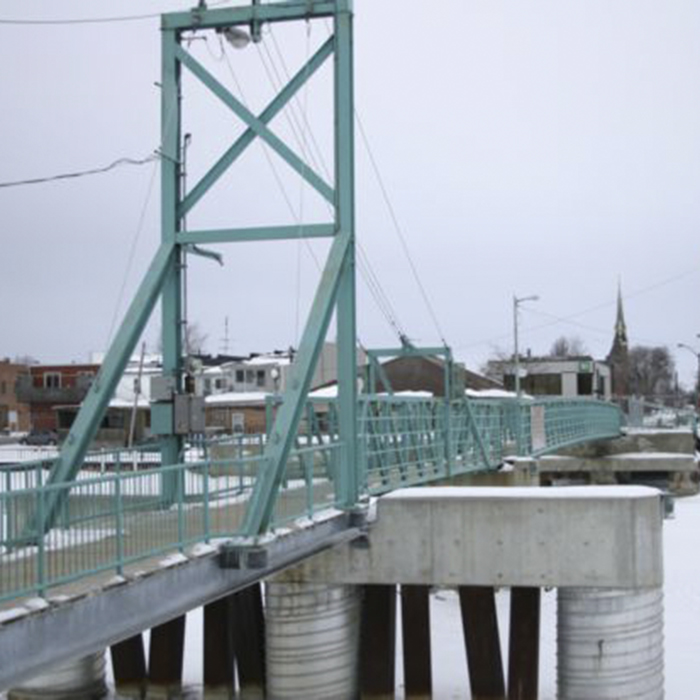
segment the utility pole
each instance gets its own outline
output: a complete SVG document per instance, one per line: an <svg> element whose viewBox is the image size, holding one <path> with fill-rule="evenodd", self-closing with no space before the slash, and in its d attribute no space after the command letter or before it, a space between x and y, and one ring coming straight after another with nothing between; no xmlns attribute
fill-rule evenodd
<svg viewBox="0 0 700 700"><path fill-rule="evenodd" d="M515 378L515 391L518 398L520 398L521 394L520 369L520 364L518 338L518 313L519 305L526 301L538 301L540 296L534 295L518 298L515 294L513 297L513 311L514 333L514 356Z"/></svg>

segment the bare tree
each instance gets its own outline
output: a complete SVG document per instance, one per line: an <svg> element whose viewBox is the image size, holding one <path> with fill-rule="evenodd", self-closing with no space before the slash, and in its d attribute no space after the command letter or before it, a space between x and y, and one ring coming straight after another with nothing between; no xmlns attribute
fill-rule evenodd
<svg viewBox="0 0 700 700"><path fill-rule="evenodd" d="M484 376L500 383L503 381L503 364L513 361L513 353L507 351L501 347L497 346L492 346L491 351L491 357L483 364L479 367L479 372Z"/></svg>
<svg viewBox="0 0 700 700"><path fill-rule="evenodd" d="M577 336L561 336L555 340L550 349L549 356L556 358L563 358L580 356L588 354L587 348L583 340Z"/></svg>
<svg viewBox="0 0 700 700"><path fill-rule="evenodd" d="M197 322L191 322L186 325L183 341L184 349L186 354L194 354L199 355L204 354L205 346L208 336Z"/></svg>
<svg viewBox="0 0 700 700"><path fill-rule="evenodd" d="M674 390L675 364L672 356L668 348L663 346L635 346L630 349L629 355L630 389L634 394L650 399L660 400L672 394Z"/></svg>
<svg viewBox="0 0 700 700"><path fill-rule="evenodd" d="M183 353L187 355L192 354L199 355L204 354L206 342L209 335L205 333L198 322L187 322L183 336ZM163 352L162 332L158 331L156 347L159 353Z"/></svg>

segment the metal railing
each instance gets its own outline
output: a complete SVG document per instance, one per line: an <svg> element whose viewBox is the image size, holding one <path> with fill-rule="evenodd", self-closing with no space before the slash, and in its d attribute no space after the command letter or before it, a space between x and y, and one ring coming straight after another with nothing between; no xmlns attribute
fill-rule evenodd
<svg viewBox="0 0 700 700"><path fill-rule="evenodd" d="M687 429L693 432L697 432L697 411L691 406L680 407L667 405L662 403L649 401L643 398L631 396L624 400L624 409L627 426L631 428L660 429Z"/></svg>
<svg viewBox="0 0 700 700"><path fill-rule="evenodd" d="M158 559L217 539L243 535L242 526L257 478L267 466L265 458L266 437L246 435L188 446L179 464L161 466L159 453L147 450L102 451L88 456L74 482L47 484L50 459L4 468L0 474L0 602L29 595L63 592L61 588L87 576L102 576L104 580L161 564ZM426 483L463 473L496 469L509 454L538 455L576 442L620 435L621 413L614 405L593 401L444 400L388 396L364 396L359 400L358 467L363 494L380 494L405 485ZM344 447L337 435L337 411L333 401L311 402L291 453L277 497L272 528L280 528L338 504L335 485ZM61 505L52 529L41 537L32 523L42 522L42 511L58 491Z"/></svg>

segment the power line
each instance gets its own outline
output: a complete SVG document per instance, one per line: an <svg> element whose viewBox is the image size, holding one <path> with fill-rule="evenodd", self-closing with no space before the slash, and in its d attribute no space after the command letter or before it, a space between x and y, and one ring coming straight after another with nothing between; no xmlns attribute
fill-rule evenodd
<svg viewBox="0 0 700 700"><path fill-rule="evenodd" d="M609 301L600 303L577 312L561 317L530 308L526 310L532 313L550 317L553 321L522 329L529 332L534 332L562 323L574 325L598 333L604 333L604 331L572 320L590 313L614 306L617 302L616 298ZM623 296L624 302L686 278L700 271L699 267L693 267L633 291ZM466 349L494 343L498 341L510 338L510 334L504 333L489 338L460 345L455 349ZM644 342L660 344L656 341L632 335L634 339Z"/></svg>
<svg viewBox="0 0 700 700"><path fill-rule="evenodd" d="M92 18L43 19L36 20L23 18L19 19L0 18L0 25L44 26L74 25L118 23L136 21L141 21L160 17L162 13L151 13L138 15L112 17Z"/></svg>
<svg viewBox="0 0 700 700"><path fill-rule="evenodd" d="M161 12L122 16L100 17L87 17L55 19L0 18L0 25L43 26L79 25L96 24L123 23L141 21L160 18L166 11ZM221 1L208 3L213 7L220 6L228 3L232 0L219 0Z"/></svg>
<svg viewBox="0 0 700 700"><path fill-rule="evenodd" d="M62 180L102 174L125 165L139 166L144 165L159 159L160 155L154 154L142 159L134 159L126 157L115 160L107 166L85 170L58 174L50 176L14 181L0 182L0 188L6 188L38 184Z"/></svg>

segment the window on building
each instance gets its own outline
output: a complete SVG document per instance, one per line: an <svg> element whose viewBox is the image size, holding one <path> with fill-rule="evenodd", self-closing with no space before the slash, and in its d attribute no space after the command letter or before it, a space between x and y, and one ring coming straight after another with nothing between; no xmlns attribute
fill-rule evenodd
<svg viewBox="0 0 700 700"><path fill-rule="evenodd" d="M605 396L605 378L602 376L597 376L597 393L599 397L604 398Z"/></svg>
<svg viewBox="0 0 700 700"><path fill-rule="evenodd" d="M120 411L121 412L109 412L107 415L107 427L114 429L124 429L125 425L125 417L124 413Z"/></svg>
<svg viewBox="0 0 700 700"><path fill-rule="evenodd" d="M245 379L245 375L243 370L242 369L238 369L237 371L236 369L236 382L240 384L244 383Z"/></svg>
<svg viewBox="0 0 700 700"><path fill-rule="evenodd" d="M256 383L258 387L264 387L265 385L265 370L258 370L257 373L256 379Z"/></svg>
<svg viewBox="0 0 700 700"><path fill-rule="evenodd" d="M211 394L212 387L211 384L211 379L207 378L204 381L204 392L205 396Z"/></svg>
<svg viewBox="0 0 700 700"><path fill-rule="evenodd" d="M593 375L590 373L579 373L577 376L577 395L583 396L592 395L593 391Z"/></svg>
<svg viewBox="0 0 700 700"><path fill-rule="evenodd" d="M255 380L255 371L253 370L246 370L246 374L245 381L246 384L250 385L254 384Z"/></svg>
<svg viewBox="0 0 700 700"><path fill-rule="evenodd" d="M46 372L43 376L44 388L51 389L56 389L61 388L61 372Z"/></svg>
<svg viewBox="0 0 700 700"><path fill-rule="evenodd" d="M523 391L532 395L541 395L558 396L562 395L562 376L559 374L530 374L523 378L521 383Z"/></svg>
<svg viewBox="0 0 700 700"><path fill-rule="evenodd" d="M3 395L7 393L7 388L6 381L2 381L1 383L0 381L0 394Z"/></svg>
<svg viewBox="0 0 700 700"><path fill-rule="evenodd" d="M224 379L218 377L215 381L215 389L218 390L224 389L225 387Z"/></svg>
<svg viewBox="0 0 700 700"><path fill-rule="evenodd" d="M57 411L57 425L59 429L65 430L69 430L72 426L76 416L76 414L72 412L68 411Z"/></svg>
<svg viewBox="0 0 700 700"><path fill-rule="evenodd" d="M231 425L233 433L241 433L245 431L245 415L242 413L236 413L231 413Z"/></svg>

